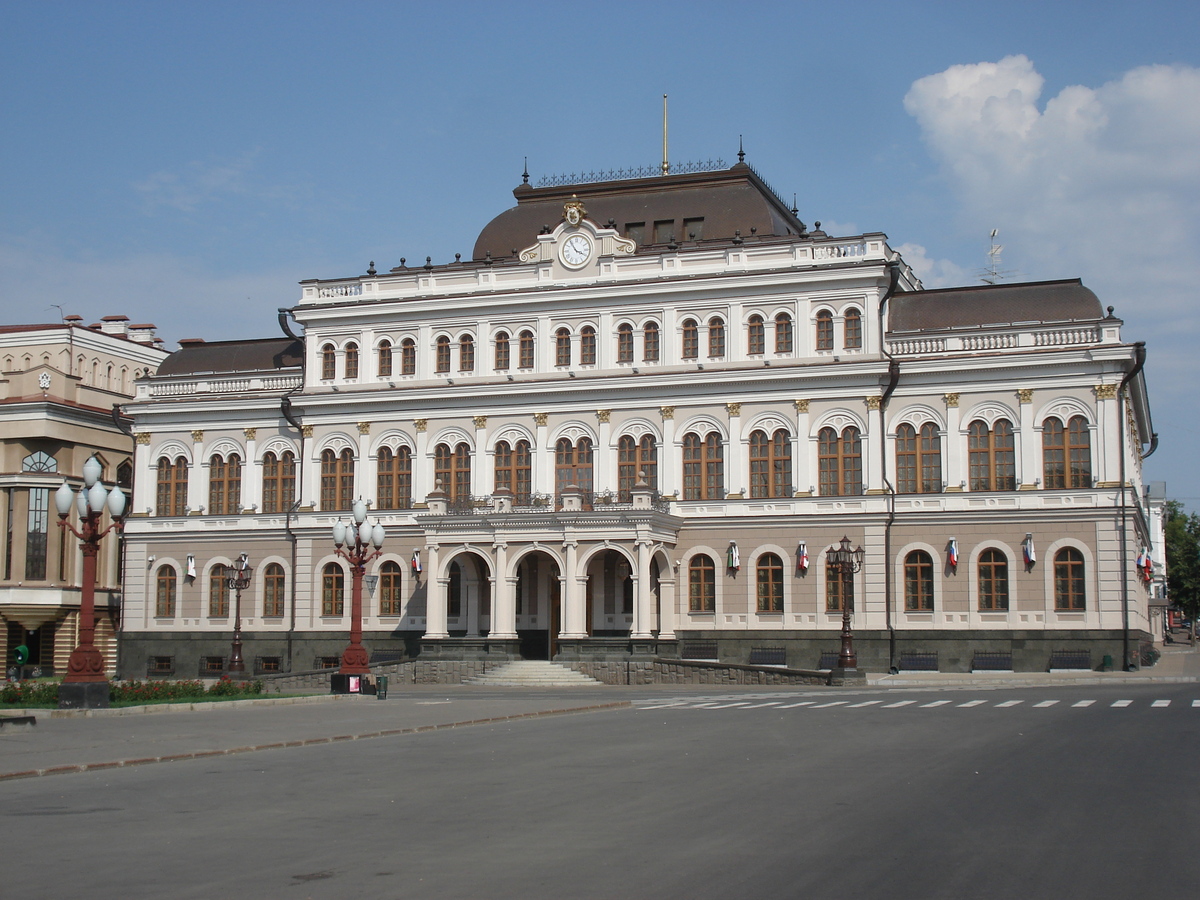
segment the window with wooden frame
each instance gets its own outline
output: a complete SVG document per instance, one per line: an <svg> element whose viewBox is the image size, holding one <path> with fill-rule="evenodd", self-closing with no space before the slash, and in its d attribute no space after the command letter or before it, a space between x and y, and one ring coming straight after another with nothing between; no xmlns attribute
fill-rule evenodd
<svg viewBox="0 0 1200 900"><path fill-rule="evenodd" d="M725 326L723 320L718 317L714 317L709 320L708 327L708 356L713 359L725 357Z"/></svg>
<svg viewBox="0 0 1200 900"><path fill-rule="evenodd" d="M853 613L854 585L854 573L834 564L826 562L826 612L844 612L848 607Z"/></svg>
<svg viewBox="0 0 1200 900"><path fill-rule="evenodd" d="M761 355L765 353L765 327L763 317L757 314L751 316L747 324L747 355Z"/></svg>
<svg viewBox="0 0 1200 900"><path fill-rule="evenodd" d="M347 447L339 454L331 449L323 450L321 457L321 511L329 511L349 510L353 503L354 471L355 464L352 451Z"/></svg>
<svg viewBox="0 0 1200 900"><path fill-rule="evenodd" d="M783 613L784 577L782 559L774 553L764 553L758 558L756 566L756 580L757 612L762 613Z"/></svg>
<svg viewBox="0 0 1200 900"><path fill-rule="evenodd" d="M623 323L618 326L617 333L617 363L632 363L634 360L634 347L633 328L631 324L627 323Z"/></svg>
<svg viewBox="0 0 1200 900"><path fill-rule="evenodd" d="M322 616L331 617L329 616L340 617L344 612L344 588L345 578L343 570L340 565L331 562L325 565L322 571Z"/></svg>
<svg viewBox="0 0 1200 900"><path fill-rule="evenodd" d="M159 459L157 469L156 500L156 511L158 516L181 516L186 515L188 480L188 465L185 457L179 456L173 461L164 456Z"/></svg>
<svg viewBox="0 0 1200 900"><path fill-rule="evenodd" d="M379 616L401 616L402 602L402 571L400 565L394 561L390 560L385 562L380 566L378 587L380 600L379 605Z"/></svg>
<svg viewBox="0 0 1200 900"><path fill-rule="evenodd" d="M1008 419L996 419L990 429L985 421L977 420L970 423L968 431L969 466L970 491L1010 491L1016 489L1015 465L1015 438L1012 425Z"/></svg>
<svg viewBox="0 0 1200 900"><path fill-rule="evenodd" d="M321 378L324 380L333 380L336 376L336 353L333 344L325 344L321 350Z"/></svg>
<svg viewBox="0 0 1200 900"><path fill-rule="evenodd" d="M265 567L262 578L263 592L263 617L268 618L279 618L284 615L286 603L286 576L282 565L278 563L270 563Z"/></svg>
<svg viewBox="0 0 1200 900"><path fill-rule="evenodd" d="M510 339L508 333L503 331L497 333L495 339L495 369L498 371L507 371L510 367Z"/></svg>
<svg viewBox="0 0 1200 900"><path fill-rule="evenodd" d="M781 313L775 316L775 353L793 353L793 325L792 318L787 313Z"/></svg>
<svg viewBox="0 0 1200 900"><path fill-rule="evenodd" d="M1007 558L1003 552L994 548L988 548L980 554L978 562L978 607L980 611L1006 611L1009 606L1008 564Z"/></svg>
<svg viewBox="0 0 1200 900"><path fill-rule="evenodd" d="M357 379L359 374L359 354L358 345L352 342L346 345L345 352L345 379Z"/></svg>
<svg viewBox="0 0 1200 900"><path fill-rule="evenodd" d="M518 367L522 369L533 369L535 364L535 348L534 335L532 331L527 330L520 332L519 341L519 354Z"/></svg>
<svg viewBox="0 0 1200 900"><path fill-rule="evenodd" d="M156 597L155 616L159 618L173 618L176 613L177 575L175 568L170 565L164 565L159 567L156 573Z"/></svg>
<svg viewBox="0 0 1200 900"><path fill-rule="evenodd" d="M229 589L226 577L226 567L222 565L216 565L210 570L209 579L209 604L208 617L213 618L223 618L229 616Z"/></svg>
<svg viewBox="0 0 1200 900"><path fill-rule="evenodd" d="M441 481L442 488L452 502L471 500L471 455L469 445L462 441L453 448L446 444L439 444L435 449L435 478Z"/></svg>
<svg viewBox="0 0 1200 900"><path fill-rule="evenodd" d="M772 498L784 498L793 496L792 477L792 460L791 437L784 429L778 429L770 436L763 430L756 430L750 435L749 444L750 479L750 497L755 499Z"/></svg>
<svg viewBox="0 0 1200 900"><path fill-rule="evenodd" d="M703 438L695 433L685 435L683 441L683 464L684 484L683 491L685 500L721 500L725 498L723 470L723 443L719 434L713 431Z"/></svg>
<svg viewBox="0 0 1200 900"><path fill-rule="evenodd" d="M643 325L643 361L648 362L657 362L660 358L660 332L658 324L650 320Z"/></svg>
<svg viewBox="0 0 1200 900"><path fill-rule="evenodd" d="M475 365L475 345L472 335L468 334L462 334L459 339L459 373L470 373L474 371Z"/></svg>
<svg viewBox="0 0 1200 900"><path fill-rule="evenodd" d="M854 496L863 494L861 437L858 427L848 425L840 434L832 427L822 428L818 434L819 496Z"/></svg>
<svg viewBox="0 0 1200 900"><path fill-rule="evenodd" d="M934 570L932 556L924 550L913 550L906 555L904 563L904 586L905 610L912 612L928 612L934 610Z"/></svg>
<svg viewBox="0 0 1200 900"><path fill-rule="evenodd" d="M392 346L391 342L385 339L380 342L377 352L377 361L378 375L381 377L391 377L393 361L392 356Z"/></svg>
<svg viewBox="0 0 1200 900"><path fill-rule="evenodd" d="M815 320L816 332L815 350L820 351L832 351L834 347L834 328L832 311L823 309L816 313Z"/></svg>
<svg viewBox="0 0 1200 900"><path fill-rule="evenodd" d="M264 513L278 513L287 511L295 501L296 477L296 464L294 455L290 450L278 455L272 450L263 455L263 491L262 496Z"/></svg>
<svg viewBox="0 0 1200 900"><path fill-rule="evenodd" d="M562 438L557 441L555 451L555 489L560 498L565 487L572 486L579 487L586 495L591 493L593 485L593 448L591 440L582 436L578 441L574 442L567 438ZM585 506L589 505L585 497Z"/></svg>
<svg viewBox="0 0 1200 900"><path fill-rule="evenodd" d="M412 469L411 451L408 447L402 446L393 451L390 447L381 447L377 454L377 482L376 501L379 509L408 509L412 507L411 489Z"/></svg>
<svg viewBox="0 0 1200 900"><path fill-rule="evenodd" d="M715 612L715 595L716 569L712 558L704 554L697 554L688 561L688 584L689 612L710 613Z"/></svg>
<svg viewBox="0 0 1200 900"><path fill-rule="evenodd" d="M1054 558L1054 588L1055 610L1059 612L1081 612L1086 609L1085 594L1085 564L1083 555L1078 549L1067 547L1056 551Z"/></svg>
<svg viewBox="0 0 1200 900"><path fill-rule="evenodd" d="M845 311L843 319L844 345L845 349L861 349L863 340L861 312L855 308L850 308Z"/></svg>
<svg viewBox="0 0 1200 900"><path fill-rule="evenodd" d="M241 473L242 469L240 454L230 453L226 458L216 453L210 458L209 471L209 484L208 515L238 515L241 510Z"/></svg>
<svg viewBox="0 0 1200 900"><path fill-rule="evenodd" d="M401 357L402 367L401 374L407 376L416 375L416 341L410 338L405 338L401 344Z"/></svg>
<svg viewBox="0 0 1200 900"><path fill-rule="evenodd" d="M1043 424L1042 436L1043 446L1043 487L1048 489L1087 488L1092 486L1091 466L1090 433L1087 420L1082 416L1070 417L1066 427L1058 417L1047 418Z"/></svg>
<svg viewBox="0 0 1200 900"><path fill-rule="evenodd" d="M596 332L594 328L590 326L584 326L580 332L580 364L585 366L597 364Z"/></svg>
<svg viewBox="0 0 1200 900"><path fill-rule="evenodd" d="M521 439L513 445L506 441L501 441L496 444L494 452L494 487L495 491L508 490L513 496L513 502L518 505L528 505L532 491L532 456L530 442Z"/></svg>
<svg viewBox="0 0 1200 900"><path fill-rule="evenodd" d="M626 503L631 502L633 489L641 477L638 473L644 473L644 478L651 490L657 490L657 448L653 437L647 434L636 440L631 435L625 435L620 438L618 444L618 501Z"/></svg>
<svg viewBox="0 0 1200 900"><path fill-rule="evenodd" d="M571 363L571 336L568 328L559 328L555 334L555 365L558 367L568 367Z"/></svg>
<svg viewBox="0 0 1200 900"><path fill-rule="evenodd" d="M451 358L450 337L443 335L437 338L435 344L435 373L449 373L451 368Z"/></svg>
<svg viewBox="0 0 1200 900"><path fill-rule="evenodd" d="M694 359L698 358L699 343L698 338L698 323L693 319L687 319L682 323L681 330L682 339L681 350L681 355L683 359Z"/></svg>
<svg viewBox="0 0 1200 900"><path fill-rule="evenodd" d="M898 493L938 493L942 491L942 482L940 440L937 427L934 423L925 423L918 432L913 425L905 423L899 426L896 433L897 489Z"/></svg>

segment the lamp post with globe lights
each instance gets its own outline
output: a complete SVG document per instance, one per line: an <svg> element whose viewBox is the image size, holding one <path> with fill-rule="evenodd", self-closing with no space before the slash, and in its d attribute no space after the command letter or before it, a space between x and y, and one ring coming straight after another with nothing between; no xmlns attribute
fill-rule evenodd
<svg viewBox="0 0 1200 900"><path fill-rule="evenodd" d="M250 584L251 574L247 553L241 553L236 567L226 567L226 582L229 589L235 593L235 626L228 666L228 672L245 672L245 667L242 655L242 645L240 625L240 607L242 591Z"/></svg>
<svg viewBox="0 0 1200 900"><path fill-rule="evenodd" d="M369 657L362 643L362 590L366 564L380 555L385 536L385 530L379 522L373 525L367 522L367 506L361 498L352 505L353 523L348 525L339 518L333 527L333 536L337 555L350 562L352 577L352 591L350 643L343 652L339 674L346 675L361 675L369 673Z"/></svg>
<svg viewBox="0 0 1200 900"><path fill-rule="evenodd" d="M103 469L101 463L92 455L83 466L84 484L76 494L65 480L54 495L60 528L79 539L82 554L81 595L79 619L79 642L70 655L67 673L59 690L59 708L101 708L109 706L109 688L105 673L103 656L95 645L95 585L100 541L113 529L122 530L127 497L117 485L110 492L99 482ZM74 527L67 521L73 505L78 509L79 527ZM113 521L101 530L100 520L106 507Z"/></svg>
<svg viewBox="0 0 1200 900"><path fill-rule="evenodd" d="M838 662L838 669L857 669L857 659L853 644L853 637L851 629L851 617L853 610L853 574L861 570L865 555L861 546L852 550L848 537L844 536L838 545L832 546L827 551L827 563L838 570L842 607L841 645Z"/></svg>

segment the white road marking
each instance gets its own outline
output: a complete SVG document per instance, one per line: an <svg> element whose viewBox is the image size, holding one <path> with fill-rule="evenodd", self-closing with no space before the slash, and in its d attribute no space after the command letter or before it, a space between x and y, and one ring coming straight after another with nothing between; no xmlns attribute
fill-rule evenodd
<svg viewBox="0 0 1200 900"><path fill-rule="evenodd" d="M814 709L827 708L845 704L849 701L834 701L828 703L820 704L813 706Z"/></svg>
<svg viewBox="0 0 1200 900"><path fill-rule="evenodd" d="M943 706L953 702L949 700L938 700L926 704L922 704L921 708L931 708Z"/></svg>
<svg viewBox="0 0 1200 900"><path fill-rule="evenodd" d="M1192 703L1192 707L1195 708L1200 708L1200 700L1193 700Z"/></svg>
<svg viewBox="0 0 1200 900"><path fill-rule="evenodd" d="M718 709L723 709L741 707L748 705L745 701L741 702L718 705L710 705L705 708Z"/></svg>
<svg viewBox="0 0 1200 900"><path fill-rule="evenodd" d="M776 705L781 701L771 701L771 702L755 704L743 707L745 709L753 709L767 707L771 707Z"/></svg>
<svg viewBox="0 0 1200 900"><path fill-rule="evenodd" d="M1095 700L1082 700L1072 704L1073 708L1084 708L1089 707L1095 703Z"/></svg>
<svg viewBox="0 0 1200 900"><path fill-rule="evenodd" d="M904 707L915 703L918 701L912 700L905 700L886 705L882 708L895 708Z"/></svg>
<svg viewBox="0 0 1200 900"><path fill-rule="evenodd" d="M1165 708L1170 706L1171 702L1170 700L1156 700L1151 703L1152 708Z"/></svg>
<svg viewBox="0 0 1200 900"><path fill-rule="evenodd" d="M1034 704L1034 708L1047 708L1056 705L1061 701L1055 700L1046 700Z"/></svg>
<svg viewBox="0 0 1200 900"><path fill-rule="evenodd" d="M860 708L882 703L882 700L869 700L871 701L866 701L855 704L851 704L848 708Z"/></svg>
<svg viewBox="0 0 1200 900"><path fill-rule="evenodd" d="M779 707L781 709L790 709L805 706L807 706L812 704L816 701L808 700L806 701L801 701L796 703L784 705Z"/></svg>
<svg viewBox="0 0 1200 900"><path fill-rule="evenodd" d="M978 706L983 704L987 701L983 700L974 700L959 704L958 703L958 708L969 708Z"/></svg>
<svg viewBox="0 0 1200 900"><path fill-rule="evenodd" d="M1025 701L1019 700L1009 700L997 704L997 708L1004 708L1013 707L1019 705Z"/></svg>
<svg viewBox="0 0 1200 900"><path fill-rule="evenodd" d="M1133 701L1131 700L1118 700L1111 704L1111 708L1123 708L1127 707L1131 705Z"/></svg>

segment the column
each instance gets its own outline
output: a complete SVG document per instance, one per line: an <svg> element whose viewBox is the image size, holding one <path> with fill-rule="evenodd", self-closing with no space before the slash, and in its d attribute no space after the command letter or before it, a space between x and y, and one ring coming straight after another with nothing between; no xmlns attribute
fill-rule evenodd
<svg viewBox="0 0 1200 900"><path fill-rule="evenodd" d="M413 419L416 436L416 444L412 464L412 495L415 503L424 501L424 498L434 489L433 462L428 455L427 419Z"/></svg>
<svg viewBox="0 0 1200 900"><path fill-rule="evenodd" d="M1120 486L1120 429L1125 427L1117 400L1117 384L1099 384L1093 388L1097 401L1097 419L1100 444L1097 455L1098 471L1095 476L1099 487L1115 488Z"/></svg>
<svg viewBox="0 0 1200 900"><path fill-rule="evenodd" d="M747 459L747 449L741 437L741 403L727 403L729 456L726 477L727 496L745 498L748 494L749 477Z"/></svg>
<svg viewBox="0 0 1200 900"><path fill-rule="evenodd" d="M474 462L471 473L471 490L473 496L480 497L490 494L490 480L494 466L487 464L492 462L492 456L488 443L487 420L487 415L478 415L473 417L475 447Z"/></svg>
<svg viewBox="0 0 1200 900"><path fill-rule="evenodd" d="M448 637L447 616L447 599L449 583L449 576L439 576L439 544L426 544L427 567L426 628L424 638L429 639L443 639Z"/></svg>
<svg viewBox="0 0 1200 900"><path fill-rule="evenodd" d="M598 423L598 437L594 460L593 487L594 492L616 491L618 486L616 452L611 445L610 409L601 409L596 411Z"/></svg>
<svg viewBox="0 0 1200 900"><path fill-rule="evenodd" d="M193 444L192 463L188 478L187 503L189 510L189 515L200 515L200 507L207 505L207 494L209 467L207 459L203 459L203 447L204 431L195 429L191 434Z"/></svg>
<svg viewBox="0 0 1200 900"><path fill-rule="evenodd" d="M650 546L647 541L641 540L636 543L637 557L637 578L634 601L634 617L631 637L636 638L650 638L654 608L654 595L651 584L650 560L651 562Z"/></svg>
<svg viewBox="0 0 1200 900"><path fill-rule="evenodd" d="M245 448L245 458L243 468L240 504L243 510L257 509L261 508L262 490L262 468L261 461L257 457L256 440L257 428L244 428Z"/></svg>
<svg viewBox="0 0 1200 900"><path fill-rule="evenodd" d="M1035 480L1041 478L1041 468L1039 464L1040 448L1040 431L1036 431L1033 415L1033 389L1020 389L1017 391L1019 402L1019 437L1020 445L1018 457L1018 469L1015 476L1020 490L1036 490Z"/></svg>
<svg viewBox="0 0 1200 900"><path fill-rule="evenodd" d="M368 420L357 423L359 438L357 453L358 458L355 468L355 475L354 496L371 502L372 509L376 505L377 471L377 462L370 450L370 436L371 424Z"/></svg>
<svg viewBox="0 0 1200 900"><path fill-rule="evenodd" d="M962 485L966 478L967 468L964 453L965 448L960 426L959 393L946 393L943 398L947 408L945 439L943 443L944 476L947 492L960 492L964 489Z"/></svg>
<svg viewBox="0 0 1200 900"><path fill-rule="evenodd" d="M676 603L676 581L672 574L674 570L672 566L666 573L660 571L659 580L659 638L663 640L675 640L674 630Z"/></svg>
<svg viewBox="0 0 1200 900"><path fill-rule="evenodd" d="M516 629L515 604L517 577L508 575L507 544L498 540L493 546L494 570L490 637L501 639L513 639L517 638Z"/></svg>
<svg viewBox="0 0 1200 900"><path fill-rule="evenodd" d="M533 492L554 494L555 489L553 448L548 445L548 413L535 413L536 437L536 445L533 450Z"/></svg>
<svg viewBox="0 0 1200 900"><path fill-rule="evenodd" d="M665 406L660 408L663 427L662 445L659 449L658 469L659 473L659 490L662 495L682 496L682 481L678 474L678 450L675 439L674 406Z"/></svg>
<svg viewBox="0 0 1200 900"><path fill-rule="evenodd" d="M867 457L863 475L864 490L866 494L882 494L886 492L880 480L883 461L883 452L884 438L882 422L881 395L872 395L864 398L868 409L866 418L867 426Z"/></svg>
<svg viewBox="0 0 1200 900"><path fill-rule="evenodd" d="M140 432L135 435L134 468L133 495L130 500L130 513L153 512L156 501L157 477L155 462L150 455L150 447L151 435L147 432Z"/></svg>
<svg viewBox="0 0 1200 900"><path fill-rule="evenodd" d="M306 506L311 509L316 509L319 505L319 489L321 473L320 455L316 453L313 441L314 433L313 425L305 424L302 428L302 437L301 452L308 456L297 461L302 467L302 482L299 497L302 508Z"/></svg>
<svg viewBox="0 0 1200 900"><path fill-rule="evenodd" d="M812 447L810 433L811 428L809 410L810 401L806 399L793 400L797 420L794 448L793 470L796 481L796 494L802 496L811 496L815 494L818 476L818 458Z"/></svg>
<svg viewBox="0 0 1200 900"><path fill-rule="evenodd" d="M565 570L562 577L562 608L560 638L586 638L586 631L584 627L586 575L581 579L578 574L577 553L577 541L566 541L563 545L565 560Z"/></svg>

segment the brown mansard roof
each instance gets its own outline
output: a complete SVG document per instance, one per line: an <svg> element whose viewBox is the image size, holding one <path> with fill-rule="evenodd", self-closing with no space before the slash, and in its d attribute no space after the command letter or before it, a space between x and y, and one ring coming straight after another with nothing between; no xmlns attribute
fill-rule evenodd
<svg viewBox="0 0 1200 900"><path fill-rule="evenodd" d="M890 300L889 332L933 331L960 328L1027 323L1084 321L1093 322L1105 316L1097 296L1077 279L1016 284L981 285L935 290L899 293Z"/></svg>
<svg viewBox="0 0 1200 900"><path fill-rule="evenodd" d="M169 356L158 368L157 376L171 376L263 371L287 368L300 368L303 357L303 342L284 337L279 338L239 341L201 342L181 342L181 348Z"/></svg>
<svg viewBox="0 0 1200 900"><path fill-rule="evenodd" d="M489 251L493 259L502 259L534 243L543 226L556 227L561 220L565 202L575 197L583 202L589 219L603 227L612 219L616 229L623 234L628 223L644 223L648 240L656 221L673 220L677 241L689 240L683 232L683 219L703 218L703 240L731 240L739 230L742 235L777 236L803 233L804 225L747 164L739 162L728 169L703 172L537 188L525 183L513 190L518 204L497 216L483 229L474 247L473 259L483 259Z"/></svg>

